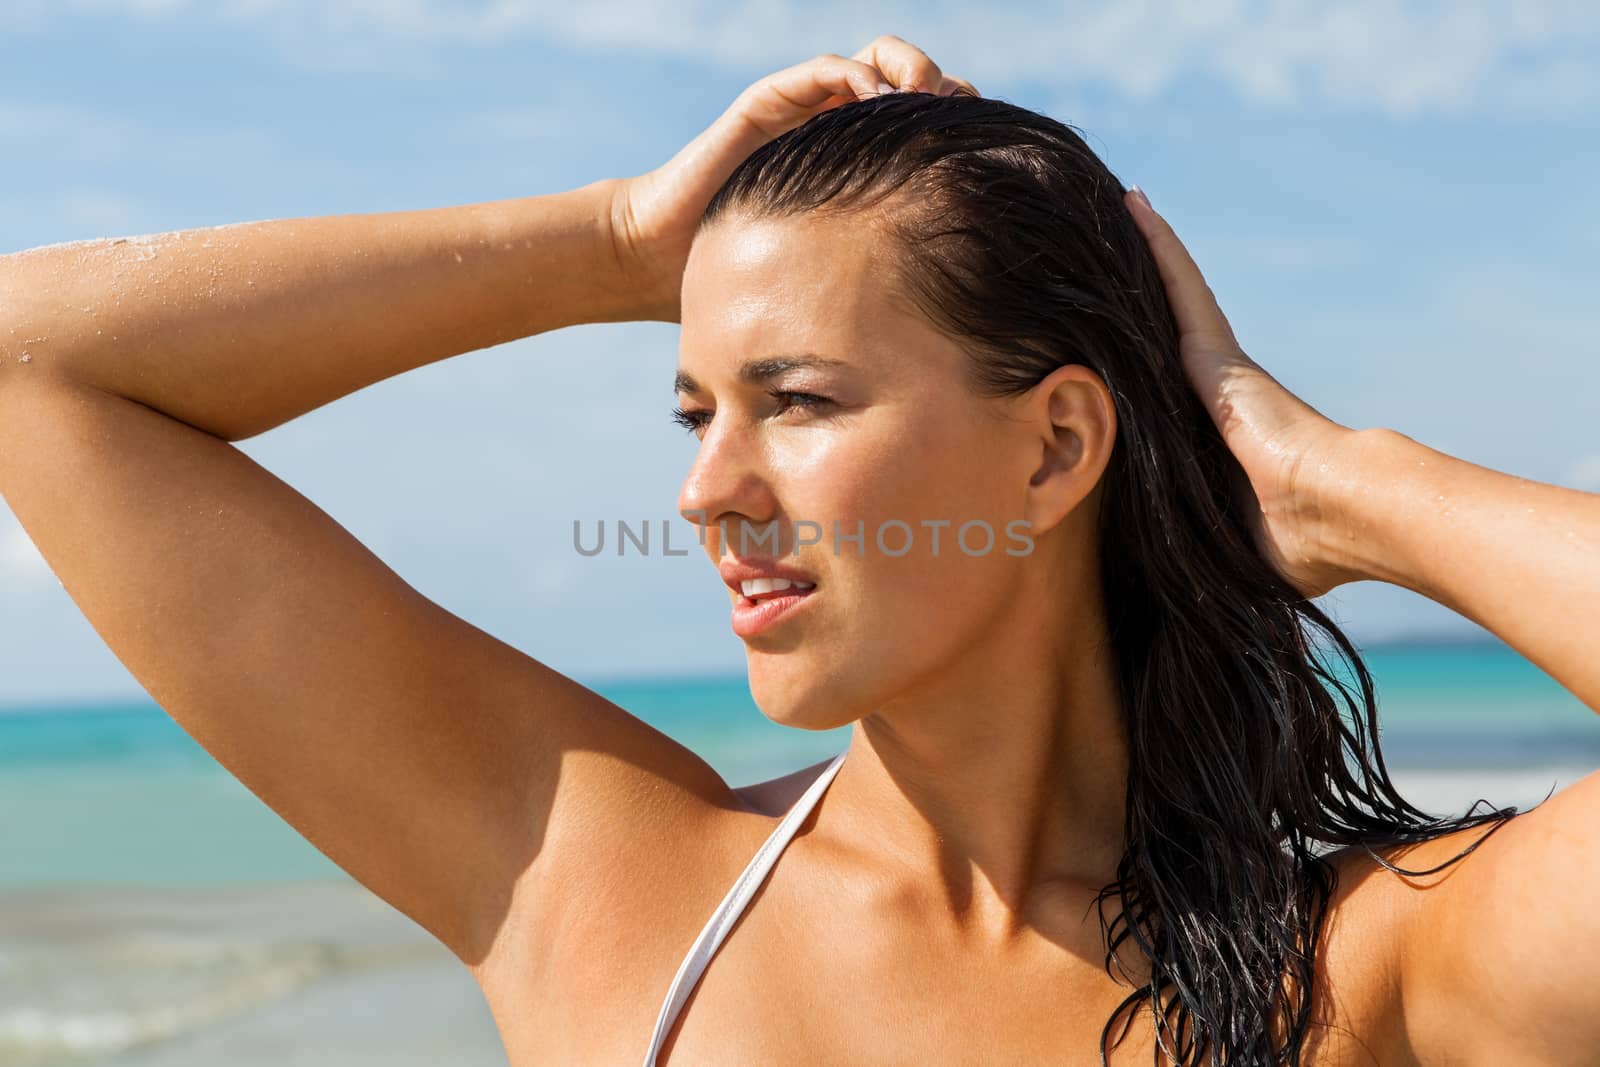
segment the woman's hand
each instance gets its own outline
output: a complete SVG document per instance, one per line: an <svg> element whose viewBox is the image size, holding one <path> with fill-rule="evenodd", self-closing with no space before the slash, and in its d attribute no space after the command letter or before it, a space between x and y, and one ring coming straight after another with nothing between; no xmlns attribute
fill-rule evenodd
<svg viewBox="0 0 1600 1067"><path fill-rule="evenodd" d="M960 87L978 96L971 83L945 74L923 51L894 35L881 36L849 59L829 53L766 76L743 91L717 121L656 170L616 183L611 218L614 245L625 272L638 288L651 320L678 322L681 281L693 237L706 205L736 167L760 146L826 110L859 99L897 90L920 91L948 95Z"/></svg>
<svg viewBox="0 0 1600 1067"><path fill-rule="evenodd" d="M1170 226L1139 192L1128 192L1123 199L1154 254L1180 333L1180 357L1186 374L1246 475L1259 507L1251 529L1257 548L1288 582L1309 599L1340 585L1366 576L1337 561L1329 547L1346 535L1337 507L1339 480L1361 466L1354 456L1366 440L1360 432L1331 421L1290 392L1242 350L1208 283Z"/></svg>

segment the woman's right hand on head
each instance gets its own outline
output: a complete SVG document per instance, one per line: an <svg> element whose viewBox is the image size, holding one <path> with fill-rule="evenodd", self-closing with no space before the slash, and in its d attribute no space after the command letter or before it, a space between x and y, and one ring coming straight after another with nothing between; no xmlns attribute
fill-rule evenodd
<svg viewBox="0 0 1600 1067"><path fill-rule="evenodd" d="M819 113L849 102L901 89L948 95L960 88L978 96L970 82L944 74L922 50L894 35L882 35L850 58L828 53L766 76L742 91L722 116L663 165L647 173L615 183L611 215L612 238L623 269L639 291L645 319L678 322L681 281L692 240L707 204L737 166L761 145L798 126Z"/></svg>

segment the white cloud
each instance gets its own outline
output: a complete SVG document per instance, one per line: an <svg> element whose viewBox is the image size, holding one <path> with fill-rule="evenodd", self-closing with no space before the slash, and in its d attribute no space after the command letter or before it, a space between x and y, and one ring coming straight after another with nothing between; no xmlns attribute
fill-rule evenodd
<svg viewBox="0 0 1600 1067"><path fill-rule="evenodd" d="M602 50L636 50L740 69L779 68L828 50L849 55L882 32L895 31L987 91L1002 93L1020 84L1095 85L1136 101L1171 93L1188 81L1219 83L1250 103L1277 110L1317 105L1403 118L1427 114L1571 115L1600 100L1600 7L1587 0L1467 0L1446 5L1379 0L1330 5L1291 0L1104 0L1092 3L892 5L865 9L845 0L774 0L740 5L709 0L653 0L589 5L533 0L246 0L59 0L52 6L22 3L8 17L15 25L44 24L63 14L121 15L146 20L195 16L267 32L281 45L318 65L342 62L360 69L428 54L443 45L489 47L535 38ZM403 43L404 57L384 50Z"/></svg>

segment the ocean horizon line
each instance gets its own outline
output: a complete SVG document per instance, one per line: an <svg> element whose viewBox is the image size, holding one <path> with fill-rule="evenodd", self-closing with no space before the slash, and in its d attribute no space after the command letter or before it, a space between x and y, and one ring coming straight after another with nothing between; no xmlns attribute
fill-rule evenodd
<svg viewBox="0 0 1600 1067"><path fill-rule="evenodd" d="M114 693L40 698L0 698L0 716L39 714L70 714L146 710L160 705L145 693L119 691ZM1352 642L1362 654L1400 651L1499 648L1519 656L1514 648L1489 631L1417 630L1366 641L1351 637ZM747 674L741 669L697 669L627 673L591 674L584 672L570 672L545 664L585 686L596 689L659 685L708 685L747 684Z"/></svg>

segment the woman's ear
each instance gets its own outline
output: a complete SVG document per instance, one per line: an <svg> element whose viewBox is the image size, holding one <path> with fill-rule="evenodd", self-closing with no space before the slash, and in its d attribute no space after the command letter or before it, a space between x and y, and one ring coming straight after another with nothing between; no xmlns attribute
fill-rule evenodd
<svg viewBox="0 0 1600 1067"><path fill-rule="evenodd" d="M1096 488L1109 461L1116 434L1116 417L1110 391L1097 373L1083 365L1066 365L1058 368L1029 391L1024 408L1033 458L1027 489L1026 518L1035 537L1059 524Z"/></svg>

